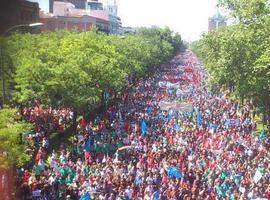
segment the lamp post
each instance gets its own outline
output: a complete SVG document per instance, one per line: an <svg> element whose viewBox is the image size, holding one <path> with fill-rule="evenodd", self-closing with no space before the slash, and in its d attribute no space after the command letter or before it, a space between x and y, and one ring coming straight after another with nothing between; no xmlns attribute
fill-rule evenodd
<svg viewBox="0 0 270 200"><path fill-rule="evenodd" d="M23 27L36 27L44 25L43 23L37 22L38 23L25 24L15 25L6 30L3 34L3 36L5 36L9 33L15 29Z"/></svg>
<svg viewBox="0 0 270 200"><path fill-rule="evenodd" d="M5 102L6 98L5 100L6 93L5 86L4 65L3 53L3 49L2 45L0 45L0 49L1 71L2 87L2 107L4 107ZM3 37L7 36L10 32L18 28L25 27L36 27L44 25L43 23L37 22L38 23L25 24L15 25L7 29L2 35Z"/></svg>

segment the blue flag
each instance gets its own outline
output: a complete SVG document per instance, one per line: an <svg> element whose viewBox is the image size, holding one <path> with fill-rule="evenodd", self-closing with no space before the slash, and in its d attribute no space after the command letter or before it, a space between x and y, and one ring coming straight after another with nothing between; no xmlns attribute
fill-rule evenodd
<svg viewBox="0 0 270 200"><path fill-rule="evenodd" d="M160 200L159 195L159 191L155 191L153 194L153 200Z"/></svg>
<svg viewBox="0 0 270 200"><path fill-rule="evenodd" d="M200 111L196 108L195 109L197 117L197 122L201 127L202 123L202 119Z"/></svg>
<svg viewBox="0 0 270 200"><path fill-rule="evenodd" d="M266 134L266 130L264 129L263 128L260 134L258 140L259 138L259 143L261 143L264 138Z"/></svg>
<svg viewBox="0 0 270 200"><path fill-rule="evenodd" d="M160 113L157 117L157 121L160 122L160 121L164 122L165 120L163 115L161 114Z"/></svg>
<svg viewBox="0 0 270 200"><path fill-rule="evenodd" d="M216 130L218 126L215 124L210 124L210 129L212 129Z"/></svg>
<svg viewBox="0 0 270 200"><path fill-rule="evenodd" d="M84 194L80 197L80 199L78 200L91 200L90 194L88 192Z"/></svg>
<svg viewBox="0 0 270 200"><path fill-rule="evenodd" d="M141 132L142 136L145 136L147 132L148 127L145 120L142 120L141 125Z"/></svg>
<svg viewBox="0 0 270 200"><path fill-rule="evenodd" d="M172 119L173 115L173 110L169 110L168 112L168 116L167 117L169 121Z"/></svg>
<svg viewBox="0 0 270 200"><path fill-rule="evenodd" d="M84 146L83 144L83 149L89 152L90 152L90 146L91 144L90 137L88 137L87 140L86 139Z"/></svg>
<svg viewBox="0 0 270 200"><path fill-rule="evenodd" d="M177 131L177 132L181 130L181 127L177 122L174 126L175 131Z"/></svg>
<svg viewBox="0 0 270 200"><path fill-rule="evenodd" d="M174 177L178 179L182 177L182 173L180 171L178 167L170 167L168 170L168 176Z"/></svg>
<svg viewBox="0 0 270 200"><path fill-rule="evenodd" d="M154 107L148 106L146 110L147 110L147 113L152 113L154 109L152 108Z"/></svg>
<svg viewBox="0 0 270 200"><path fill-rule="evenodd" d="M136 175L135 179L134 182L135 180L135 185L138 186L139 186L141 182L140 177Z"/></svg>
<svg viewBox="0 0 270 200"><path fill-rule="evenodd" d="M208 127L215 132L218 126L215 124L210 123Z"/></svg>

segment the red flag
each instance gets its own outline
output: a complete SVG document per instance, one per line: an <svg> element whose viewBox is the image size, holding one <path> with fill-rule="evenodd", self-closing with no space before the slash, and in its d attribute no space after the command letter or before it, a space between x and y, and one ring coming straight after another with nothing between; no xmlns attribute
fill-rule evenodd
<svg viewBox="0 0 270 200"><path fill-rule="evenodd" d="M194 70L190 67L186 67L185 70L185 72L190 73L194 72L192 71Z"/></svg>
<svg viewBox="0 0 270 200"><path fill-rule="evenodd" d="M199 82L197 81L197 77L193 72L192 77L192 79L194 83L195 83Z"/></svg>
<svg viewBox="0 0 270 200"><path fill-rule="evenodd" d="M84 116L83 116L81 120L81 124L84 128L86 126L86 122Z"/></svg>

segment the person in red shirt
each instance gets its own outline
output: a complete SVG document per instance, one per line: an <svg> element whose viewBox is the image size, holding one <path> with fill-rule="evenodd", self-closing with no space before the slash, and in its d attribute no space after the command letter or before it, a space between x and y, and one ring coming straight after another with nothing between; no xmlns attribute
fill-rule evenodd
<svg viewBox="0 0 270 200"><path fill-rule="evenodd" d="M39 149L36 155L36 162L37 162L41 159L43 158L43 152L42 148L39 148Z"/></svg>
<svg viewBox="0 0 270 200"><path fill-rule="evenodd" d="M88 161L86 162L90 163L92 162L92 158L89 152L84 149L83 152L84 150L84 157L85 161Z"/></svg>
<svg viewBox="0 0 270 200"><path fill-rule="evenodd" d="M31 177L31 173L27 170L25 170L23 174L23 182L28 182L29 178Z"/></svg>

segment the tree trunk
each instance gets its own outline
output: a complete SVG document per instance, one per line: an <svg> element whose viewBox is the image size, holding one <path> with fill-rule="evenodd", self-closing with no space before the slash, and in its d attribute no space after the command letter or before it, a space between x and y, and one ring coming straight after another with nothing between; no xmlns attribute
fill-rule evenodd
<svg viewBox="0 0 270 200"><path fill-rule="evenodd" d="M76 110L74 110L73 120L73 124L72 125L74 130L76 131L77 125L77 121L78 111Z"/></svg>
<svg viewBox="0 0 270 200"><path fill-rule="evenodd" d="M101 101L102 99L101 106L102 113L106 112L107 107L106 109L107 105L106 104L106 93L104 90L102 93Z"/></svg>
<svg viewBox="0 0 270 200"><path fill-rule="evenodd" d="M229 88L231 94L233 91L233 82L231 81L229 81Z"/></svg>
<svg viewBox="0 0 270 200"><path fill-rule="evenodd" d="M270 104L268 101L267 110L267 126L270 126Z"/></svg>
<svg viewBox="0 0 270 200"><path fill-rule="evenodd" d="M245 105L244 104L244 95L241 95L241 106Z"/></svg>

